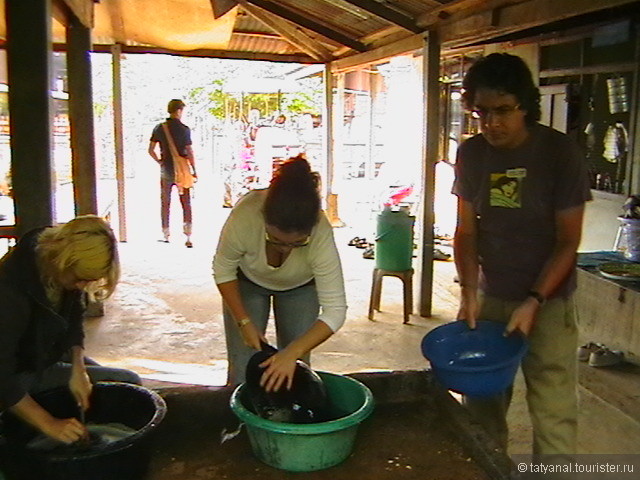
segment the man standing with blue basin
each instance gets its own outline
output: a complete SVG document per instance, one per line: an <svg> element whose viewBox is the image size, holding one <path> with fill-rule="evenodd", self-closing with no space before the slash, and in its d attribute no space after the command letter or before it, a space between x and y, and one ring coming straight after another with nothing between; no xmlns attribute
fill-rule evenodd
<svg viewBox="0 0 640 480"><path fill-rule="evenodd" d="M454 253L461 289L461 300L458 319L465 320L473 329L477 319L504 322L507 334L518 331L528 336L529 350L522 363L527 389L527 399L534 432L533 453L537 455L571 455L576 451L577 422L576 365L577 330L572 295L576 286L576 252L580 241L584 206L590 195L585 162L576 145L564 134L540 124L540 94L524 61L515 55L495 53L481 59L470 68L463 82L465 104L479 122L481 133L461 145L458 154L453 192L458 198L458 215L454 246ZM511 388L503 394L487 399L467 398L466 403L477 418L501 443L506 450L508 439L506 413L511 397Z"/></svg>

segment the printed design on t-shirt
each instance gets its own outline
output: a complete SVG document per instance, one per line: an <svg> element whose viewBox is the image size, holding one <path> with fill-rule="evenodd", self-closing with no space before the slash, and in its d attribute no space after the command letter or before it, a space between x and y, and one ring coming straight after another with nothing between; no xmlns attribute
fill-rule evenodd
<svg viewBox="0 0 640 480"><path fill-rule="evenodd" d="M526 176L526 168L513 168L504 172L490 173L490 190L489 203L492 207L515 208L521 208L521 189L523 180Z"/></svg>

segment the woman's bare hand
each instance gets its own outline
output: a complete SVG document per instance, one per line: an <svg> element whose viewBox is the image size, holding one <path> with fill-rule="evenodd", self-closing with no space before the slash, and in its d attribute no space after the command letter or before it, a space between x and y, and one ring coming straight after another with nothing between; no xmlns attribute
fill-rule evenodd
<svg viewBox="0 0 640 480"><path fill-rule="evenodd" d="M297 357L285 349L275 354L260 364L260 367L266 368L261 378L260 383L267 392L277 391L283 386L288 389L291 389L296 366Z"/></svg>
<svg viewBox="0 0 640 480"><path fill-rule="evenodd" d="M69 383L69 388L77 403L79 408L86 412L90 405L90 397L93 387L89 377L85 369L81 369L76 369L72 370L72 374Z"/></svg>
<svg viewBox="0 0 640 480"><path fill-rule="evenodd" d="M266 339L260 333L253 323L249 321L249 323L239 327L244 343L248 346L256 350L261 350L261 340L266 343Z"/></svg>
<svg viewBox="0 0 640 480"><path fill-rule="evenodd" d="M85 426L80 421L75 418L59 419L52 416L42 427L41 429L43 433L52 438L67 444L73 443L87 437L88 433Z"/></svg>

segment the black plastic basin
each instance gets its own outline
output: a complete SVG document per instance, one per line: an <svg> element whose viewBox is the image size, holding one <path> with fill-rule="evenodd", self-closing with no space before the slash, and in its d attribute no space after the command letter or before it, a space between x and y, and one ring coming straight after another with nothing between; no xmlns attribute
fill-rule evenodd
<svg viewBox="0 0 640 480"><path fill-rule="evenodd" d="M119 423L137 431L132 435L117 441L79 451L40 451L27 448L26 444L40 433L13 415L7 414L3 416L2 432L5 439L2 457L2 469L9 480L35 479L42 480L138 480L144 477L148 467L152 434L166 414L166 403L156 392L137 385L112 382L100 382L94 386L90 409L86 412L85 421L98 424ZM61 418L78 417L78 407L66 386L34 395L35 399L54 416Z"/></svg>

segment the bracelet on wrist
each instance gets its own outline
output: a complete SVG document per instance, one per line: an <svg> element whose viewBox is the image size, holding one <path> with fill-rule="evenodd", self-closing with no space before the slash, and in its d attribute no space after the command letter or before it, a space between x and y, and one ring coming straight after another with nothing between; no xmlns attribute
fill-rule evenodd
<svg viewBox="0 0 640 480"><path fill-rule="evenodd" d="M239 328L241 328L249 324L252 321L247 317L244 318L236 322Z"/></svg>

